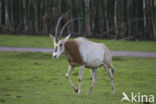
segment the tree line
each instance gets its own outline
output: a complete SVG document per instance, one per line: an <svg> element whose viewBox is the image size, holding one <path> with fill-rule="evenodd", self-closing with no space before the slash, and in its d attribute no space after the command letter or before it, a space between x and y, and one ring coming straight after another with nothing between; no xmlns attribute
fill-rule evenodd
<svg viewBox="0 0 156 104"><path fill-rule="evenodd" d="M96 38L119 39L127 39L152 40L156 40L156 0L0 0L0 33L22 34L31 35L46 35L50 33L54 34L55 27L58 19L62 15L63 19L61 23L61 27L66 22L72 18L79 17L84 18L78 21L75 21L68 26L66 30L64 35L68 33L72 33L74 37L75 36L96 37Z"/></svg>

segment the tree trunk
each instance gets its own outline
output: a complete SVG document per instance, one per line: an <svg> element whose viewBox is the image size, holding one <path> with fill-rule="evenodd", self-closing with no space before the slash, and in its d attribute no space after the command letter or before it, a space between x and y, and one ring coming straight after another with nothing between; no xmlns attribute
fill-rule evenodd
<svg viewBox="0 0 156 104"><path fill-rule="evenodd" d="M1 11L1 21L2 25L5 25L5 18L6 20L5 15L5 11L6 13L5 8L5 0L2 0Z"/></svg>
<svg viewBox="0 0 156 104"><path fill-rule="evenodd" d="M1 25L2 15L2 1L0 0L0 23Z"/></svg>
<svg viewBox="0 0 156 104"><path fill-rule="evenodd" d="M67 9L66 5L67 7L67 3L66 2L68 1L64 0L61 0L61 6L60 10L61 8L61 12L63 15L66 11Z"/></svg>
<svg viewBox="0 0 156 104"><path fill-rule="evenodd" d="M85 4L84 0L79 0L80 12L80 17L84 18L80 20L81 24L80 29L80 34L84 34L83 33L85 30Z"/></svg>
<svg viewBox="0 0 156 104"><path fill-rule="evenodd" d="M131 19L130 14L131 10L130 12L131 1L133 0L127 0L127 18L128 30L128 38L131 34Z"/></svg>
<svg viewBox="0 0 156 104"><path fill-rule="evenodd" d="M40 1L39 0L35 0L34 2L34 6L35 20L35 30L38 35L40 28L40 7L39 3Z"/></svg>
<svg viewBox="0 0 156 104"><path fill-rule="evenodd" d="M71 6L72 10L71 8L72 15L72 19L73 18L79 17L77 15L77 8L76 1L75 0L71 0ZM74 21L74 31L76 34L79 30L78 25L78 21Z"/></svg>
<svg viewBox="0 0 156 104"><path fill-rule="evenodd" d="M96 0L95 3L96 3L95 6L95 14L94 25L95 23L94 29L94 33L93 33L96 37L96 33L97 35L100 31L99 30L99 0Z"/></svg>
<svg viewBox="0 0 156 104"><path fill-rule="evenodd" d="M107 10L108 6L107 7L108 3L108 0L105 0L105 11L106 23L106 27L107 39L109 36L109 26L108 13L108 8Z"/></svg>
<svg viewBox="0 0 156 104"><path fill-rule="evenodd" d="M153 24L153 34L155 41L156 39L156 0L152 1L154 2L153 5L154 5L153 9L154 7L153 16L154 14L153 21L154 19Z"/></svg>
<svg viewBox="0 0 156 104"><path fill-rule="evenodd" d="M144 35L146 32L146 24L147 26L146 19L146 0L143 0L143 14L144 18L143 16L144 20L143 19L144 22Z"/></svg>
<svg viewBox="0 0 156 104"><path fill-rule="evenodd" d="M151 11L151 21L152 33L150 38L153 39L155 32L155 25L154 22L155 24L154 16L155 18L154 13L154 1L152 0L150 1Z"/></svg>
<svg viewBox="0 0 156 104"><path fill-rule="evenodd" d="M117 19L117 14L118 10L117 12L117 7L118 3L117 5L118 1L119 0L115 0L114 9L114 19L115 31L115 39L119 38L118 37L119 32L118 28Z"/></svg>

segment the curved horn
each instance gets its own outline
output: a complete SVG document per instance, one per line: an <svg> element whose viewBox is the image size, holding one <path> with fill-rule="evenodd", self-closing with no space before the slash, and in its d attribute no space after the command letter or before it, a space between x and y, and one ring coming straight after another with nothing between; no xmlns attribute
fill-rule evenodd
<svg viewBox="0 0 156 104"><path fill-rule="evenodd" d="M74 18L65 23L65 24L62 28L58 39L61 39L62 35L64 31L64 30L68 24L75 20L82 19L84 19L80 17L78 18Z"/></svg>
<svg viewBox="0 0 156 104"><path fill-rule="evenodd" d="M59 25L61 21L62 17L61 16L58 20L56 27L55 34L55 38L57 42L58 40L58 31Z"/></svg>

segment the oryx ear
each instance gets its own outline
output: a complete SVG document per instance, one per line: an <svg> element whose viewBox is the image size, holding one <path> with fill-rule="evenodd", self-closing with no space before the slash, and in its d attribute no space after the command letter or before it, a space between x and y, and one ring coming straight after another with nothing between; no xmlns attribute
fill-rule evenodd
<svg viewBox="0 0 156 104"><path fill-rule="evenodd" d="M68 36L64 38L63 42L64 42L68 41L71 35L70 33Z"/></svg>
<svg viewBox="0 0 156 104"><path fill-rule="evenodd" d="M53 40L55 40L55 37L54 36L50 34L50 38Z"/></svg>

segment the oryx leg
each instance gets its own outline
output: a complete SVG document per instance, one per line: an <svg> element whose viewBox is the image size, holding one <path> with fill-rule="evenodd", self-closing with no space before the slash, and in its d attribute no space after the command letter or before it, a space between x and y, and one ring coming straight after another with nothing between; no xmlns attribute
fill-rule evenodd
<svg viewBox="0 0 156 104"><path fill-rule="evenodd" d="M76 87L75 86L69 76L72 71L74 68L74 66L69 65L68 72L66 73L66 77L74 90L76 91L74 92L78 92L78 88Z"/></svg>
<svg viewBox="0 0 156 104"><path fill-rule="evenodd" d="M92 77L92 83L90 88L88 92L89 95L91 93L93 88L94 88L95 85L97 80L97 76L96 71L98 70L94 69L89 70L91 71Z"/></svg>
<svg viewBox="0 0 156 104"><path fill-rule="evenodd" d="M114 87L114 70L112 66L111 64L111 66L105 65L104 66L104 67L109 76L111 80L112 88L112 94L116 93L115 92Z"/></svg>
<svg viewBox="0 0 156 104"><path fill-rule="evenodd" d="M84 70L84 66L80 66L79 78L78 79L79 83L78 88L78 94L82 93L81 92L81 83L83 75Z"/></svg>

